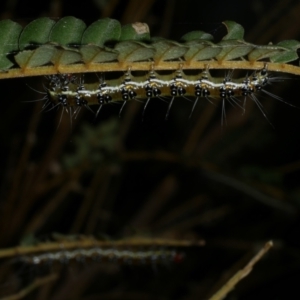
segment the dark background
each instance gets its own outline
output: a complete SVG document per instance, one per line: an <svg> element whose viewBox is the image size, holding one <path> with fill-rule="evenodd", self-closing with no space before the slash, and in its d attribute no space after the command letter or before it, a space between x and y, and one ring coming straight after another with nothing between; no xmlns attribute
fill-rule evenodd
<svg viewBox="0 0 300 300"><path fill-rule="evenodd" d="M220 105L212 112L210 103L202 98L190 120L189 115L192 104L182 99L175 100L169 120L165 121L167 104L159 100L151 102L142 121L142 103L130 102L118 118L120 106L105 106L96 120L90 112L84 110L71 126L67 115L60 121L61 111L41 112L42 101L25 103L42 97L34 90L43 91L44 78L7 79L0 82L1 100L0 120L1 156L1 219L0 238L1 248L16 246L22 239L32 236L42 239L54 232L65 234L82 233L120 238L132 235L175 237L181 239L206 239L207 246L187 249L185 262L175 266L100 266L86 265L65 270L56 284L42 287L24 298L34 299L207 299L225 283L228 278L245 265L264 243L273 238L275 247L236 288L226 299L287 299L297 290L300 273L299 210L300 200L299 177L299 124L300 110L263 95L258 95L265 108L268 121L250 100L245 116L238 107L227 106L227 125L222 126ZM116 18L123 24L139 21L148 23L152 35L177 40L185 33L194 30L204 30L214 35L217 42L226 33L222 21L233 20L245 27L245 40L257 44L276 43L285 39L300 39L299 1L197 1L193 0L177 1L109 1L37 1L11 0L0 2L1 19L8 18L25 25L35 18L45 16L56 18L71 15L84 20L87 25L102 17ZM0 293L4 295L15 293L26 286L37 270L24 274L12 267L8 271L4 267L1 271L4 283ZM267 90L299 107L299 79L287 75L284 81L267 86ZM80 289L78 282L85 282Z"/></svg>

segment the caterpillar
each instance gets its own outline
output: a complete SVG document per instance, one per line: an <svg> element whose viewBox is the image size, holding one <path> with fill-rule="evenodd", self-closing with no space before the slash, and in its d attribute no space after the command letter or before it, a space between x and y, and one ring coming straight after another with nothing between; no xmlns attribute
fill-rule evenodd
<svg viewBox="0 0 300 300"><path fill-rule="evenodd" d="M201 240L196 241L155 238L134 237L118 240L99 240L93 237L80 235L68 236L57 234L52 234L53 241L43 242L38 242L37 244L4 249L0 249L0 258L11 258L5 263L13 264L19 270L15 272L23 278L23 274L26 274L23 280L27 280L37 272L40 275L50 271L61 272L63 267L84 266L86 263L95 267L105 262L121 265L140 266L149 266L155 267L159 265L166 265L182 263L185 258L185 251L181 251L184 248L204 246L205 242ZM0 285L0 295L1 289L5 290L11 284L8 282Z"/></svg>
<svg viewBox="0 0 300 300"><path fill-rule="evenodd" d="M231 77L233 72L228 73L225 77L212 77L208 67L203 71L194 70L189 73L180 69L170 74L164 74L153 69L147 73L133 75L129 69L123 76L116 79L104 79L107 73L103 73L101 78L97 82L91 83L84 83L84 76L76 74L61 74L48 76L48 85L45 93L46 107L50 104L54 107L60 107L74 115L83 107L88 107L98 105L96 117L104 105L115 102L122 102L120 113L128 101L133 100L145 100L143 115L149 103L153 99L170 99L166 114L166 120L168 117L175 98L185 98L189 100L194 99L190 116L191 116L200 98L209 100L214 99L220 99L222 103L222 110L224 115L226 102L245 110L245 103L248 98L253 100L266 118L266 115L260 102L257 97L258 93L262 92L276 99L294 107L279 97L269 92L265 89L267 85L282 79L278 77L274 77L267 71L267 64L265 67L254 72L250 75L236 79Z"/></svg>
<svg viewBox="0 0 300 300"><path fill-rule="evenodd" d="M244 41L244 30L242 26L232 21L223 22L228 32L219 42L215 43L211 34L200 31L194 31L184 34L179 42L160 38L151 38L149 27L143 23L135 23L122 26L117 20L107 18L98 20L88 26L80 19L69 16L56 21L46 18L36 19L23 28L18 24L9 20L0 21L0 32L4 41L8 41L0 54L0 79L29 76L47 76L50 82L45 94L45 109L52 103L56 107L60 106L72 116L76 116L82 107L88 108L92 105L100 105L95 114L98 115L103 105L117 101L124 101L120 113L129 100L146 100L143 115L151 99L169 97L170 101L166 114L166 120L176 97L195 98L191 113L192 113L200 98L212 99L219 98L222 102L222 121L225 114L225 103L245 108L241 98L253 100L266 117L262 107L256 95L261 91L284 103L286 101L266 91L265 86L275 80L268 73L273 71L296 74L300 74L300 67L290 64L298 60L299 42L293 40L283 41L275 45L271 44L259 46ZM230 75L223 78L214 78L209 74L211 69L220 69L231 70L238 69L253 70L251 75L234 80ZM83 74L97 72L104 74L100 81L93 83L84 83ZM114 80L105 78L107 73L125 72L125 76ZM159 72L172 71L171 75L164 75ZM144 75L133 75L132 72L144 72Z"/></svg>
<svg viewBox="0 0 300 300"><path fill-rule="evenodd" d="M16 258L20 261L27 263L36 265L41 264L47 261L59 261L80 260L86 258L109 260L124 262L144 260L150 262L160 262L164 260L178 262L183 258L183 253L169 249L196 246L202 246L205 244L203 240L196 241L156 239L136 237L113 241L104 241L89 237L81 236L75 240L68 240L64 237L59 236L54 242L42 243L31 246L23 246L5 249L0 250L0 258L9 257Z"/></svg>
<svg viewBox="0 0 300 300"><path fill-rule="evenodd" d="M163 249L139 249L141 250L105 248L93 247L92 248L86 249L63 250L54 252L21 256L19 261L26 264L36 265L45 264L52 264L56 262L65 263L72 261L81 262L86 260L115 262L125 264L145 264L147 263L158 264L174 262L172 263L180 263L184 257L184 253L175 250Z"/></svg>

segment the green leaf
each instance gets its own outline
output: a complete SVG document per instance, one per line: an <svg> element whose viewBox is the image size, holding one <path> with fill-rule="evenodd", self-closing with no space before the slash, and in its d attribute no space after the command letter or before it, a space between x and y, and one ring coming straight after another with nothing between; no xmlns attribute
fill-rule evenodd
<svg viewBox="0 0 300 300"><path fill-rule="evenodd" d="M120 62L124 62L145 61L153 58L154 57L155 49L151 46L144 44L140 42L129 41L126 41L116 44L114 49L118 51L119 53L118 59Z"/></svg>
<svg viewBox="0 0 300 300"><path fill-rule="evenodd" d="M121 27L120 23L116 20L108 18L104 18L106 19L101 19L93 23L87 28L83 34L82 39L82 44L93 44L99 46L103 46L106 42L117 41L120 39L121 33Z"/></svg>
<svg viewBox="0 0 300 300"><path fill-rule="evenodd" d="M226 21L222 23L226 26L228 32L226 36L224 36L222 40L243 40L244 36L244 28L239 24L233 21Z"/></svg>
<svg viewBox="0 0 300 300"><path fill-rule="evenodd" d="M293 51L286 51L282 53L277 54L270 57L270 61L276 63L286 63L297 60L298 59L298 55L296 51L292 50Z"/></svg>
<svg viewBox="0 0 300 300"><path fill-rule="evenodd" d="M148 25L145 23L136 22L136 23L124 25L122 28L121 34L120 41L126 41L130 40L141 41L145 41L150 39L150 31Z"/></svg>
<svg viewBox="0 0 300 300"><path fill-rule="evenodd" d="M208 41L213 40L213 36L210 34L206 33L202 31L193 31L186 34L181 37L181 40L186 42L196 40L204 40Z"/></svg>
<svg viewBox="0 0 300 300"><path fill-rule="evenodd" d="M277 46L286 48L292 50L296 50L300 48L300 42L296 40L284 40L286 41L279 42L277 45Z"/></svg>
<svg viewBox="0 0 300 300"><path fill-rule="evenodd" d="M213 43L206 41L198 41L194 41L186 42L185 45L188 46L188 50L184 55L184 59L189 62L196 61L206 60L211 59L215 57L221 52L222 48L217 45L214 45Z"/></svg>
<svg viewBox="0 0 300 300"><path fill-rule="evenodd" d="M49 40L49 35L51 30L55 23L56 22L46 17L42 18L40 18L33 21L26 26L23 30L20 36L19 41L19 50L23 50L27 47L33 45L41 45L47 43Z"/></svg>
<svg viewBox="0 0 300 300"><path fill-rule="evenodd" d="M8 69L14 65L12 61L10 61L7 57L7 55L14 51L18 50L18 39L20 34L22 30L22 27L18 24L10 20L4 20L0 22L0 70L4 70Z"/></svg>
<svg viewBox="0 0 300 300"><path fill-rule="evenodd" d="M54 25L50 33L49 41L52 42L56 43L62 46L77 45L81 45L81 41L83 33L86 27L85 23L81 20L71 16L69 16L61 19Z"/></svg>
<svg viewBox="0 0 300 300"><path fill-rule="evenodd" d="M263 59L268 58L277 54L279 54L283 51L282 50L281 48L274 45L269 45L265 46L256 46L256 47L253 51L249 53L248 58L249 61L257 61Z"/></svg>
<svg viewBox="0 0 300 300"><path fill-rule="evenodd" d="M228 40L224 41L222 40L218 45L222 48L221 52L216 56L216 59L220 61L227 61L239 58L241 58L249 53L255 46L242 41L232 40Z"/></svg>
<svg viewBox="0 0 300 300"><path fill-rule="evenodd" d="M100 47L93 45L85 45L80 48L80 53L82 54L82 58L85 63L95 63L108 62L112 61L117 60L119 53L120 52L104 47Z"/></svg>
<svg viewBox="0 0 300 300"><path fill-rule="evenodd" d="M155 62L162 61L178 59L183 56L188 51L188 47L176 42L163 39L157 41L152 44L156 51L154 57Z"/></svg>
<svg viewBox="0 0 300 300"><path fill-rule="evenodd" d="M60 65L60 64L64 65L73 64L81 61L82 59L80 52L76 50L71 49L66 47L62 47L61 49L57 49L57 50L55 53L55 54L51 60L53 64L55 64Z"/></svg>
<svg viewBox="0 0 300 300"><path fill-rule="evenodd" d="M300 42L295 40L286 40L275 45L257 46L244 41L244 30L242 26L232 21L223 22L227 29L227 33L219 44L212 43L213 36L202 31L193 31L183 35L181 43L160 38L150 38L149 26L144 23L135 23L126 25L122 27L117 20L107 18L98 20L86 28L85 22L69 15L56 22L47 17L34 20L23 29L19 24L9 20L0 21L0 70L5 71L15 65L12 56L14 55L15 61L21 68L32 68L51 63L58 64L71 64L82 62L90 64L109 62L118 60L123 63L127 61L131 62L155 60L156 63L173 60L179 61L183 59L188 63L199 61L214 59L221 61L227 61L237 59L242 60L247 59L251 62L265 59L277 63L288 63L297 59Z"/></svg>
<svg viewBox="0 0 300 300"><path fill-rule="evenodd" d="M55 47L51 45L43 45L34 50L24 50L20 52L16 55L14 57L18 65L22 68L32 68L40 66L47 64L51 62L52 58L56 52L57 51Z"/></svg>
<svg viewBox="0 0 300 300"><path fill-rule="evenodd" d="M276 46L283 50L284 49L285 51L276 54L271 56L270 59L271 62L278 63L286 63L294 61L298 59L298 55L297 51L300 47L300 42L296 40L287 40L285 41L279 42Z"/></svg>

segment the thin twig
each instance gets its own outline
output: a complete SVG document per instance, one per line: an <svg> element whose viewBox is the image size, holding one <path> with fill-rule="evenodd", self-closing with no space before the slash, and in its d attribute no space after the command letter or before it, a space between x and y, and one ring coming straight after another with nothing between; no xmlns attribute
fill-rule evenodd
<svg viewBox="0 0 300 300"><path fill-rule="evenodd" d="M240 281L245 277L250 274L254 266L270 249L273 245L273 241L268 241L264 246L250 261L243 269L238 271L234 276L230 278L228 282L216 293L208 300L220 300L225 298L226 296L237 284Z"/></svg>

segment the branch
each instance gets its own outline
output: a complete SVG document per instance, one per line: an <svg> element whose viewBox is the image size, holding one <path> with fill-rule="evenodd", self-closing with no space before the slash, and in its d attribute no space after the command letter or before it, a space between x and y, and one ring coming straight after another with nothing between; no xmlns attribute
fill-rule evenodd
<svg viewBox="0 0 300 300"><path fill-rule="evenodd" d="M237 284L240 281L245 277L250 274L254 266L270 249L273 245L273 241L268 241L265 245L250 261L242 270L240 270L231 278L229 280L219 291L212 296L209 300L220 300L225 298L226 296Z"/></svg>

